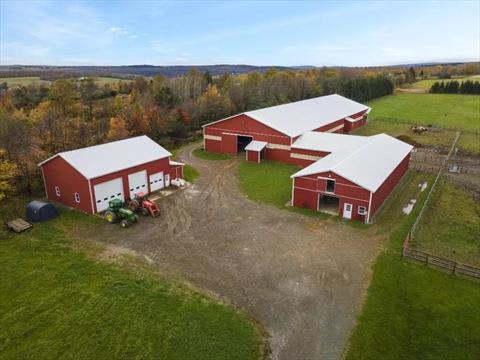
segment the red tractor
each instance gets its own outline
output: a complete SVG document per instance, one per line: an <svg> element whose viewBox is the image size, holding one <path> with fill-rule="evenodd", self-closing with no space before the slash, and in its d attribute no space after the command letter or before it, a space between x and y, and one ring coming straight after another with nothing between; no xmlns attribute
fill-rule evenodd
<svg viewBox="0 0 480 360"><path fill-rule="evenodd" d="M135 194L133 199L128 199L127 202L128 206L132 211L137 212L141 212L141 214L145 216L149 215L153 217L156 217L160 215L160 211L158 206L155 202L148 200L146 193L139 193Z"/></svg>

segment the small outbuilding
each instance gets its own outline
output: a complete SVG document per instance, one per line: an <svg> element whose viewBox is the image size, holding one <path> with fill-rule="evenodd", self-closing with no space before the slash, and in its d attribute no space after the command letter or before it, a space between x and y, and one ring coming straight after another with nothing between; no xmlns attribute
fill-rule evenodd
<svg viewBox="0 0 480 360"><path fill-rule="evenodd" d="M58 216L58 212L54 205L50 203L44 201L34 200L29 203L26 208L26 217L28 221L33 222L42 222L47 221Z"/></svg>

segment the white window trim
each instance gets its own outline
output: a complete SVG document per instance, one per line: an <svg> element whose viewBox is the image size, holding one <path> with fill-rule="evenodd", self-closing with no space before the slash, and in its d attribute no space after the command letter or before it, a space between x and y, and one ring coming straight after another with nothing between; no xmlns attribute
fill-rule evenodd
<svg viewBox="0 0 480 360"><path fill-rule="evenodd" d="M74 193L74 198L76 203L80 203L81 199L80 201L80 194L77 192Z"/></svg>
<svg viewBox="0 0 480 360"><path fill-rule="evenodd" d="M58 198L59 196L60 198L61 194L59 186L55 186L55 193Z"/></svg>
<svg viewBox="0 0 480 360"><path fill-rule="evenodd" d="M357 211L359 215L366 215L367 213L367 207L365 206L359 206L358 209L358 211ZM361 211L362 207L365 210Z"/></svg>

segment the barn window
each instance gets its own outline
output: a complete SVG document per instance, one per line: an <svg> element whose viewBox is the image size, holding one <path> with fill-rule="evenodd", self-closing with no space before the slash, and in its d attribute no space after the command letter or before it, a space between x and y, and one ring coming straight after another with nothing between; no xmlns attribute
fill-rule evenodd
<svg viewBox="0 0 480 360"><path fill-rule="evenodd" d="M59 186L55 186L55 190L56 196L60 197L61 195Z"/></svg>
<svg viewBox="0 0 480 360"><path fill-rule="evenodd" d="M326 188L326 192L334 193L335 189L335 180L327 179Z"/></svg>
<svg viewBox="0 0 480 360"><path fill-rule="evenodd" d="M358 209L358 214L361 215L366 215L367 211L366 207L362 206L359 206Z"/></svg>
<svg viewBox="0 0 480 360"><path fill-rule="evenodd" d="M78 203L80 203L80 194L76 192L77 193L74 193L75 202Z"/></svg>

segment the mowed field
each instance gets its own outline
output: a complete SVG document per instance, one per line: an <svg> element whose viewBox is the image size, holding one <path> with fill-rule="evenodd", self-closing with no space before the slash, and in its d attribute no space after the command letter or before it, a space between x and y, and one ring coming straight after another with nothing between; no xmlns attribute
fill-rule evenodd
<svg viewBox="0 0 480 360"><path fill-rule="evenodd" d="M4 78L0 78L0 83L6 82L7 83L9 88L13 88L18 87L31 85L46 86L50 86L51 82L52 81L44 80L40 79L40 77L8 77Z"/></svg>
<svg viewBox="0 0 480 360"><path fill-rule="evenodd" d="M418 88L423 89L428 91L435 82L445 82L452 81L454 80L459 82L460 83L464 81L469 80L475 81L480 80L480 75L474 75L472 76L464 77L460 78L444 79L431 79L421 80L416 82L412 84L412 88Z"/></svg>
<svg viewBox="0 0 480 360"><path fill-rule="evenodd" d="M23 86L34 85L43 86L47 86L47 87L51 85L52 81L39 79L41 77L7 77L5 78L0 78L0 83L6 82L9 88L13 88ZM112 85L117 84L119 81L130 82L133 80L111 77L94 77L95 81L97 85L102 87L106 84Z"/></svg>
<svg viewBox="0 0 480 360"><path fill-rule="evenodd" d="M262 337L256 324L243 313L170 278L165 277L132 258L110 249L76 241L73 234L83 226L93 227L102 220L73 211L64 210L58 219L35 225L33 229L21 235L8 235L0 229L0 257L1 268L0 295L0 359L159 359L179 360L190 359L245 359L258 360L262 355ZM132 231L142 231L138 228Z"/></svg>
<svg viewBox="0 0 480 360"><path fill-rule="evenodd" d="M416 143L426 146L440 146L448 149L451 145L457 129L463 132L458 144L459 149L469 154L480 155L480 96L470 95L438 94L409 94L401 93L374 100L369 103L372 108L368 124L354 132L358 135L371 135L384 132L393 136L406 135L413 139ZM427 133L415 134L411 129L412 125L429 126L433 127Z"/></svg>

